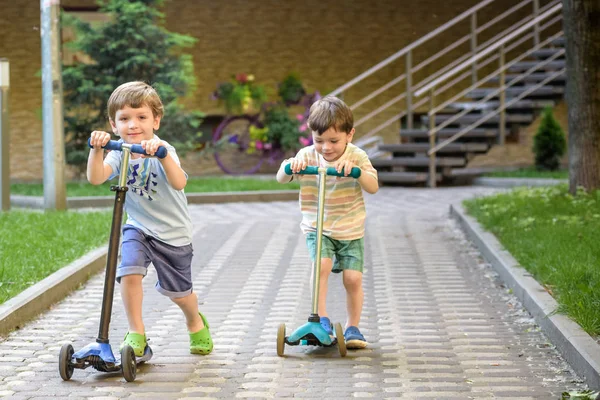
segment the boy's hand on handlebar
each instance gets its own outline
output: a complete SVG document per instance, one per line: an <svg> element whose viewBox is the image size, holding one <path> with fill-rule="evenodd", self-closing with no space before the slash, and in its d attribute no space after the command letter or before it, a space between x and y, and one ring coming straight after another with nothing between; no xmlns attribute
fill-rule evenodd
<svg viewBox="0 0 600 400"><path fill-rule="evenodd" d="M90 143L94 150L98 150L107 145L111 138L111 136L108 132L100 131L93 131L91 134L90 139Z"/></svg>
<svg viewBox="0 0 600 400"><path fill-rule="evenodd" d="M155 137L156 138L154 138L150 140L145 140L141 141L140 145L141 145L148 155L142 155L142 157L153 157L160 146L165 146L166 148L166 144L161 140Z"/></svg>
<svg viewBox="0 0 600 400"><path fill-rule="evenodd" d="M290 160L290 167L293 173L298 173L303 170L307 168L307 162L305 161L294 158Z"/></svg>
<svg viewBox="0 0 600 400"><path fill-rule="evenodd" d="M341 173L342 169L344 170L344 176L348 176L351 172L353 167L357 167L357 166L354 161L348 160L344 160L342 161L338 161L334 166L334 167L338 173Z"/></svg>

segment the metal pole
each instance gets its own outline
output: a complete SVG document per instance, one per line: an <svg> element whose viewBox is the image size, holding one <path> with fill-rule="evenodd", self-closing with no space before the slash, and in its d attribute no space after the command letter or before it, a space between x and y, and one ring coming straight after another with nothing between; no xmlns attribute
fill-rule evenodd
<svg viewBox="0 0 600 400"><path fill-rule="evenodd" d="M436 134L430 134L434 131L436 124L435 125L434 99L435 91L435 87L432 87L430 93L430 98L429 127L429 140L430 150L434 148L436 143ZM432 152L429 156L429 188L436 188L436 154Z"/></svg>
<svg viewBox="0 0 600 400"><path fill-rule="evenodd" d="M477 25L477 19L475 11L471 16L471 36L470 40L471 46L471 52L472 56L475 56L477 52L477 31L476 33ZM474 62L472 66L472 83L475 84L477 83L477 62Z"/></svg>
<svg viewBox="0 0 600 400"><path fill-rule="evenodd" d="M506 101L505 82L505 51L504 46L501 46L500 49L499 61L500 65L500 102L499 106L500 112L499 132L499 136L498 143L503 146L505 142L506 128L506 114L505 105Z"/></svg>
<svg viewBox="0 0 600 400"><path fill-rule="evenodd" d="M60 0L40 0L41 13L42 73L42 90L43 130L43 156L44 208L48 210L66 210L65 163L63 115L63 92L61 72L59 16L60 6Z"/></svg>
<svg viewBox="0 0 600 400"><path fill-rule="evenodd" d="M10 165L9 161L10 147L9 116L8 107L9 81L9 64L7 59L0 59L0 195L1 211L8 211L10 208Z"/></svg>
<svg viewBox="0 0 600 400"><path fill-rule="evenodd" d="M320 282L321 261L322 237L324 217L325 197L326 181L327 177L326 173L327 169L323 167L318 167L318 174L319 183L318 190L318 203L317 226L317 245L315 259L315 263L313 281L313 293L312 316L318 316L318 306Z"/></svg>
<svg viewBox="0 0 600 400"><path fill-rule="evenodd" d="M534 24L534 45L536 46L539 44L540 40L540 30L539 23ZM539 15L539 0L533 0L533 17L534 19L538 17Z"/></svg>
<svg viewBox="0 0 600 400"><path fill-rule="evenodd" d="M409 50L406 55L406 96L407 118L407 129L413 129L413 121L412 98L413 94L412 89L412 75L411 71L412 67L412 50Z"/></svg>

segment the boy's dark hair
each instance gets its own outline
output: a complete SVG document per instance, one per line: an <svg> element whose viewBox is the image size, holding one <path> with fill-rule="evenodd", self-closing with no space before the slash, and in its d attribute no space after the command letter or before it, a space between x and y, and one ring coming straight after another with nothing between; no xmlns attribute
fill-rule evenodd
<svg viewBox="0 0 600 400"><path fill-rule="evenodd" d="M320 135L332 127L339 132L350 133L353 127L353 115L351 109L340 99L334 96L326 96L312 104L308 119L308 125L310 129Z"/></svg>
<svg viewBox="0 0 600 400"><path fill-rule="evenodd" d="M144 82L138 81L133 81L122 84L113 91L108 101L107 108L109 118L114 121L117 111L127 106L134 108L139 108L147 105L152 111L154 117L162 117L164 113L164 108L160 98L154 88L150 85Z"/></svg>

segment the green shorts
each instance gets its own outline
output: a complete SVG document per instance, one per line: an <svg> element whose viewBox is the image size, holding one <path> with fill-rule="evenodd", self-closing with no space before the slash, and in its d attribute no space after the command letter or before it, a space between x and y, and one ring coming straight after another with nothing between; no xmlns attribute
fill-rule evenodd
<svg viewBox="0 0 600 400"><path fill-rule="evenodd" d="M335 258L333 266L332 272L338 273L344 270L355 270L363 273L364 255L364 238L352 240L336 240L323 235L321 253L321 258ZM317 236L316 232L310 232L306 234L306 241L310 256L312 261L315 262L315 257L317 245Z"/></svg>

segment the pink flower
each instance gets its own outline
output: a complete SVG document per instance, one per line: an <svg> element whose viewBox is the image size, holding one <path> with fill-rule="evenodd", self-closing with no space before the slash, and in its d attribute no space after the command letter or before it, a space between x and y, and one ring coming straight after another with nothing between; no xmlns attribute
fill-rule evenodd
<svg viewBox="0 0 600 400"><path fill-rule="evenodd" d="M307 124L305 123L299 126L299 131L301 132L305 132L307 129Z"/></svg>
<svg viewBox="0 0 600 400"><path fill-rule="evenodd" d="M264 148L263 144L264 143L260 141L256 141L256 149L261 150Z"/></svg>
<svg viewBox="0 0 600 400"><path fill-rule="evenodd" d="M270 143L264 143L264 149L266 150L270 150L272 148L272 144Z"/></svg>
<svg viewBox="0 0 600 400"><path fill-rule="evenodd" d="M301 114L297 114L296 117L298 121L302 121L304 118L305 117Z"/></svg>
<svg viewBox="0 0 600 400"><path fill-rule="evenodd" d="M308 138L304 137L300 137L299 140L299 141L303 146L307 146L311 144L311 140Z"/></svg>

